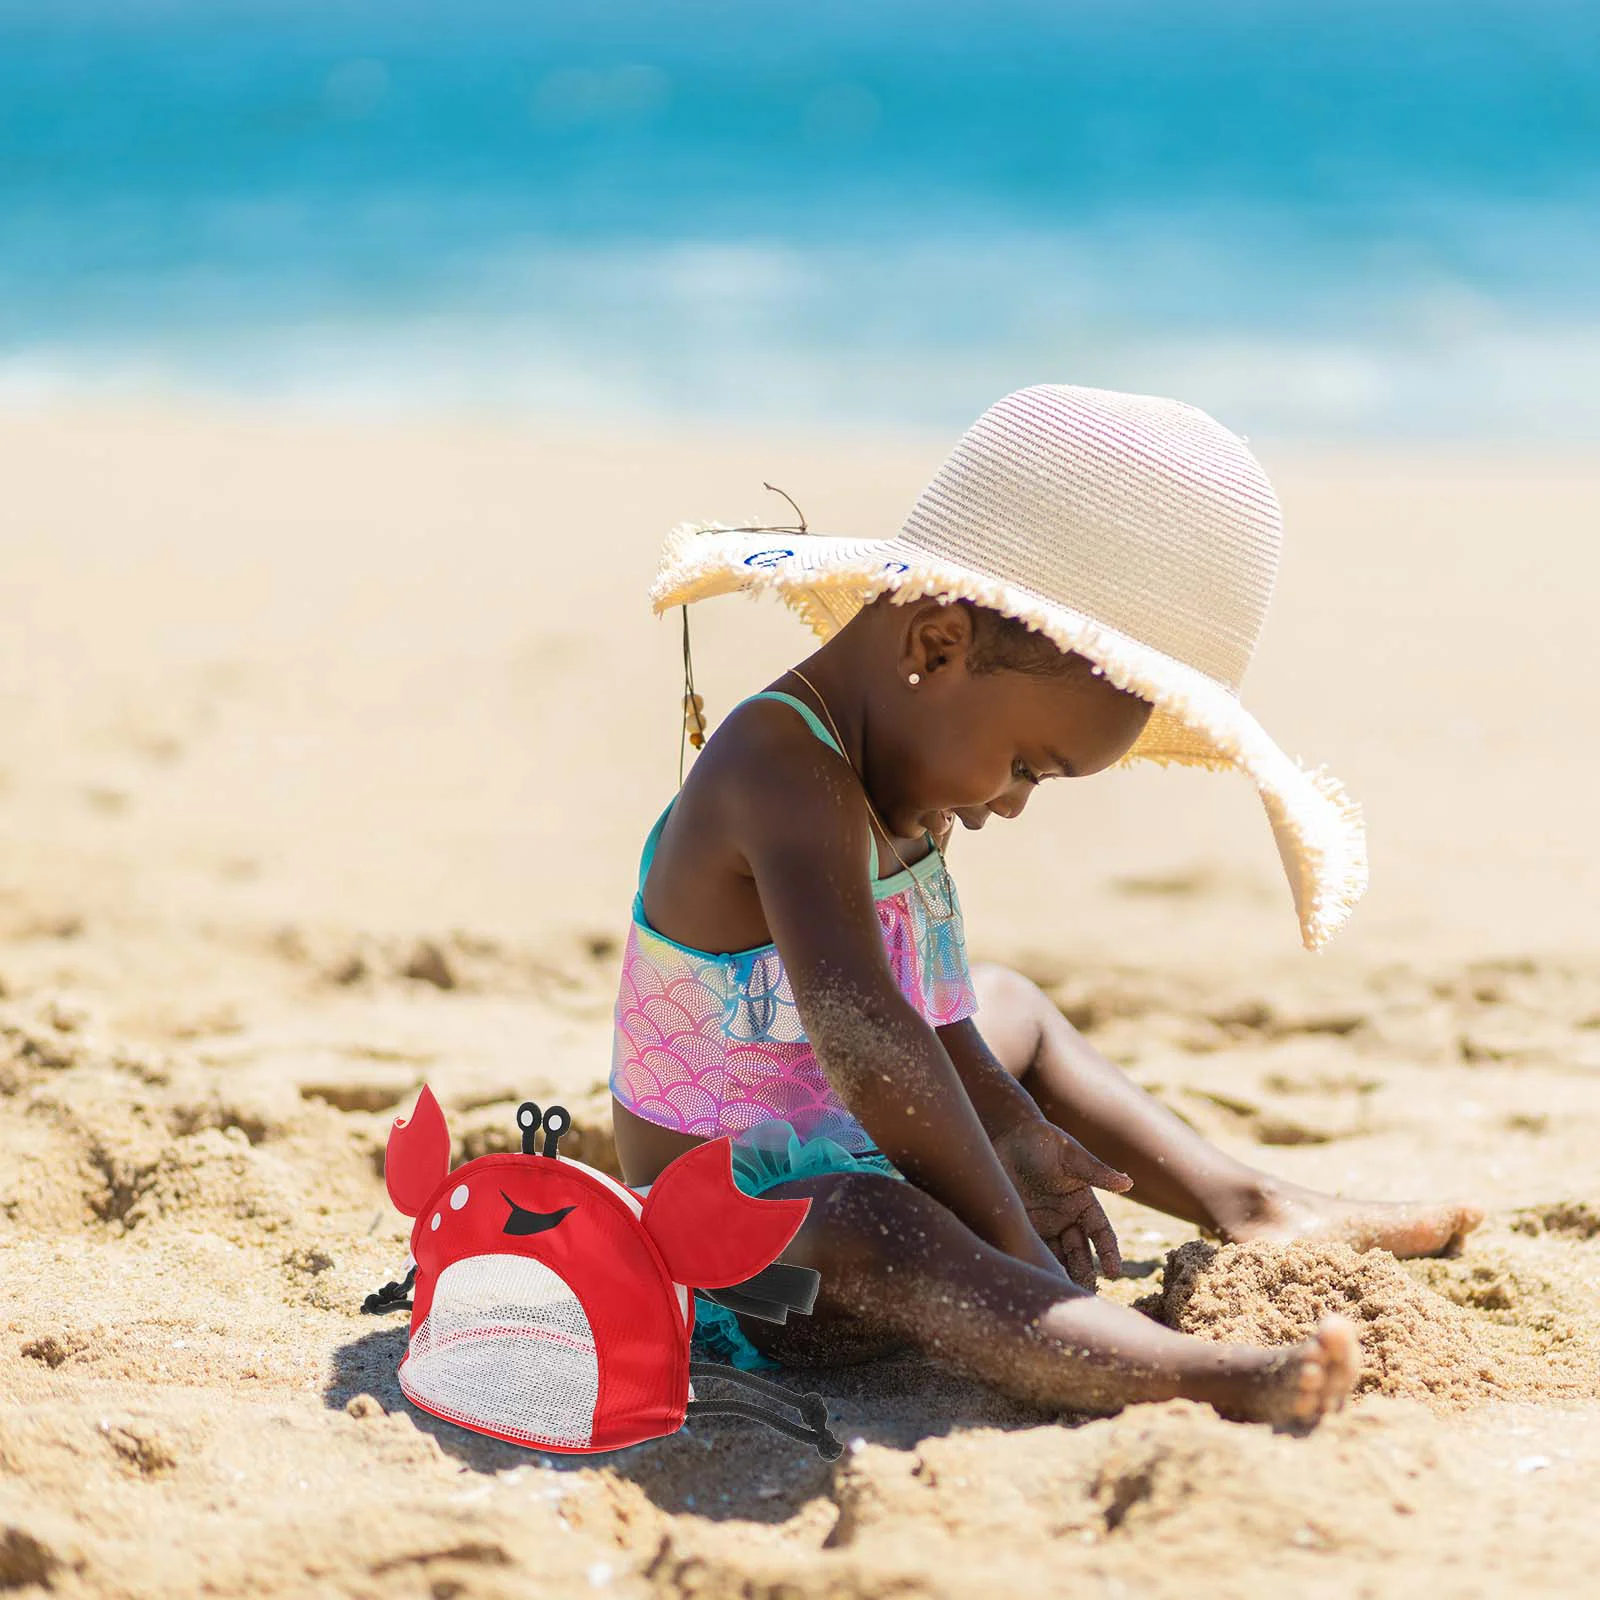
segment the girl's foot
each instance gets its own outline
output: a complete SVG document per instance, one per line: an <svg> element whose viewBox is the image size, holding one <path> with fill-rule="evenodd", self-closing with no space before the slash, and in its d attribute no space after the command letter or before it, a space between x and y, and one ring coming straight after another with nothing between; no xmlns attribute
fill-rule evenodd
<svg viewBox="0 0 1600 1600"><path fill-rule="evenodd" d="M1459 1254L1463 1239L1484 1220L1484 1208L1468 1202L1423 1203L1350 1201L1265 1177L1235 1199L1215 1230L1228 1242L1312 1240L1345 1244L1358 1251L1385 1249L1400 1259Z"/></svg>
<svg viewBox="0 0 1600 1600"><path fill-rule="evenodd" d="M1360 1366L1359 1340L1353 1324L1343 1317L1329 1314L1320 1323L1311 1337L1298 1345L1272 1352L1264 1365L1254 1373L1240 1376L1237 1395L1214 1402L1220 1413L1241 1420L1268 1422L1275 1426L1307 1428L1315 1425L1324 1415L1341 1408L1352 1391Z"/></svg>

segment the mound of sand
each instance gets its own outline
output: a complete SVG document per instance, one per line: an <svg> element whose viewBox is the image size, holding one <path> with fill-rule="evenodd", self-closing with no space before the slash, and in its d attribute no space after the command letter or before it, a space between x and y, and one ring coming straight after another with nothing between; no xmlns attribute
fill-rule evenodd
<svg viewBox="0 0 1600 1600"><path fill-rule="evenodd" d="M1384 1252L1361 1254L1342 1244L1256 1242L1224 1246L1194 1240L1169 1253L1160 1293L1139 1302L1139 1308L1176 1330L1210 1339L1262 1346L1285 1345L1308 1335L1322 1317L1334 1312L1350 1319L1359 1330L1364 1364L1356 1393L1416 1399L1449 1411L1492 1399L1547 1399L1570 1388L1566 1375L1549 1367L1538 1341L1516 1337L1518 1330L1476 1314L1471 1298L1443 1294L1417 1280L1409 1269ZM1424 1273L1440 1264L1427 1263L1413 1270Z"/></svg>

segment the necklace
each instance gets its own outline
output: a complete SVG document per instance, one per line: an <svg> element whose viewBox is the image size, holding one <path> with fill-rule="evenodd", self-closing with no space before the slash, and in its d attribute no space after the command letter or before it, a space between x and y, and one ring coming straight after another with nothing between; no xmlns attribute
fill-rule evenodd
<svg viewBox="0 0 1600 1600"><path fill-rule="evenodd" d="M946 920L951 913L937 911L925 887L902 855L886 825L876 810L866 789L864 780L845 751L844 741L826 700L820 692L798 668L792 668L789 673L798 679L809 691L820 707L837 744L841 755L858 781L870 820L882 835L902 869L911 876L929 916L936 921Z"/></svg>

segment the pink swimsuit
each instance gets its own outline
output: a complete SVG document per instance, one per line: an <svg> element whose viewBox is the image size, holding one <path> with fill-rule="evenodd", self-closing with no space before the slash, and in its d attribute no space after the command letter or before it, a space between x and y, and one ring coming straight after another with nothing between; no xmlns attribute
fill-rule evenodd
<svg viewBox="0 0 1600 1600"><path fill-rule="evenodd" d="M622 1105L642 1118L683 1133L707 1137L737 1134L773 1118L789 1122L803 1140L826 1136L854 1154L872 1150L874 1142L829 1085L803 1032L783 963L774 944L731 954L704 953L678 944L650 928L643 910L643 886L670 808L654 826L645 846L616 1007L611 1091ZM891 969L904 995L932 1026L943 1026L972 1016L977 1009L967 963L959 902L939 851L933 849L909 869L873 882L874 899ZM769 693L754 697L777 700L796 708L816 736L835 750L839 748L807 706L787 694Z"/></svg>

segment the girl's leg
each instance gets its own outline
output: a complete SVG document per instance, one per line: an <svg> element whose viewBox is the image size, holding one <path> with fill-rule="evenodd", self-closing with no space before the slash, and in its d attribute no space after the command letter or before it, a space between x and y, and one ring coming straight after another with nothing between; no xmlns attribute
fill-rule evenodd
<svg viewBox="0 0 1600 1600"><path fill-rule="evenodd" d="M1129 1198L1209 1229L1228 1240L1316 1236L1334 1238L1360 1249L1383 1248L1402 1258L1450 1252L1484 1218L1482 1208L1468 1204L1405 1204L1347 1201L1277 1179L1225 1154L1140 1088L1089 1044L1034 984L1008 968L981 965L973 970L980 1003L978 1022L984 1041L1006 1069L1023 1084L1047 1118L1067 1131L1102 1160L1125 1171L1135 1180Z"/></svg>
<svg viewBox="0 0 1600 1600"><path fill-rule="evenodd" d="M1343 1319L1330 1318L1301 1345L1269 1350L1206 1341L1170 1331L1130 1309L1090 1296L1065 1279L1009 1257L976 1238L951 1212L907 1182L871 1175L845 1174L794 1181L768 1191L772 1196L811 1198L811 1212L782 1259L818 1269L822 1280L813 1314L780 1327L741 1317L741 1324L760 1349L788 1363L832 1365L910 1345L1018 1399L1050 1409L1107 1413L1130 1403L1178 1398L1207 1402L1227 1416L1282 1424L1308 1424L1342 1403L1352 1386L1358 1359L1354 1330Z"/></svg>

